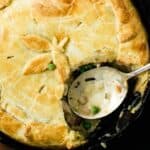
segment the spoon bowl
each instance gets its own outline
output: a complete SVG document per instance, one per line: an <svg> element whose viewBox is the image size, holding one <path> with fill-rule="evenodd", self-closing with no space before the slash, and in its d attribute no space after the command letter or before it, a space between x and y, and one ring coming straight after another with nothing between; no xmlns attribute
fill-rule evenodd
<svg viewBox="0 0 150 150"><path fill-rule="evenodd" d="M69 89L68 94L68 102L73 112L77 115L83 118L88 119L98 119L106 116L112 113L113 112L121 105L125 98L128 91L128 85L127 81L131 78L138 75L139 74L150 69L150 64L147 64L147 65L137 70L130 73L124 73L114 68L110 67L103 67L92 69L83 73L75 80L74 80Z"/></svg>

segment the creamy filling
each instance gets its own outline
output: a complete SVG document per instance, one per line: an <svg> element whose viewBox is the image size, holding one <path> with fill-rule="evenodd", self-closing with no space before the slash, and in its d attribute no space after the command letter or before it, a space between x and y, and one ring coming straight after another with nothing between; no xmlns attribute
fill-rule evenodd
<svg viewBox="0 0 150 150"><path fill-rule="evenodd" d="M120 73L115 69L110 68L106 67L100 67L102 68L87 71L81 74L72 84L69 91L68 96L69 103L72 108L75 112L76 113L90 119L90 117L93 118L103 117L112 112L120 105L126 94L127 90L127 83L121 73Z"/></svg>

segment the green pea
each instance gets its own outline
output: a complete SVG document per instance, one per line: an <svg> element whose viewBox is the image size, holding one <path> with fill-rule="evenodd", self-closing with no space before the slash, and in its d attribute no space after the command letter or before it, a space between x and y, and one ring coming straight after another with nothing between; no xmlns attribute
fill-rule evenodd
<svg viewBox="0 0 150 150"><path fill-rule="evenodd" d="M49 64L48 65L48 70L55 70L56 69L56 65L52 63L51 63Z"/></svg>
<svg viewBox="0 0 150 150"><path fill-rule="evenodd" d="M82 123L83 128L87 130L89 130L92 126L91 122L84 120Z"/></svg>
<svg viewBox="0 0 150 150"><path fill-rule="evenodd" d="M96 106L92 106L91 110L93 115L95 115L101 111L101 109L100 108Z"/></svg>

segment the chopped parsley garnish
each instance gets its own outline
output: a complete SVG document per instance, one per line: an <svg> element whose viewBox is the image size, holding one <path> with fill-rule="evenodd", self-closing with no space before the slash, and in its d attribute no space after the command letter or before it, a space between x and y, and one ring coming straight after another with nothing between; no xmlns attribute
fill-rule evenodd
<svg viewBox="0 0 150 150"><path fill-rule="evenodd" d="M89 130L92 126L91 122L90 122L86 120L85 119L82 123L83 128L87 130Z"/></svg>
<svg viewBox="0 0 150 150"><path fill-rule="evenodd" d="M56 69L56 65L52 63L51 63L49 64L48 65L48 70L55 70Z"/></svg>
<svg viewBox="0 0 150 150"><path fill-rule="evenodd" d="M100 108L96 106L92 106L91 111L93 115L95 115L101 111L101 109Z"/></svg>

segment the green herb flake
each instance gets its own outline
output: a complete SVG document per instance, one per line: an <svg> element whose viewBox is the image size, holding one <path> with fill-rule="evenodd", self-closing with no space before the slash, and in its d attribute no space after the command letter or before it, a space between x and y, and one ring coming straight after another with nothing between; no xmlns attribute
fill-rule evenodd
<svg viewBox="0 0 150 150"><path fill-rule="evenodd" d="M54 70L56 69L56 65L52 63L48 64L48 70L51 70L49 71Z"/></svg>
<svg viewBox="0 0 150 150"><path fill-rule="evenodd" d="M91 110L93 115L95 115L101 111L101 109L100 108L96 106L92 106Z"/></svg>
<svg viewBox="0 0 150 150"><path fill-rule="evenodd" d="M82 73L85 72L96 67L95 66L94 64L86 64L88 65L81 66L79 70L81 74Z"/></svg>
<svg viewBox="0 0 150 150"><path fill-rule="evenodd" d="M89 130L92 126L91 122L90 122L86 120L85 119L82 123L83 128L87 130Z"/></svg>

